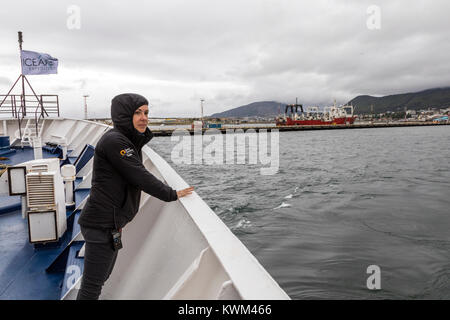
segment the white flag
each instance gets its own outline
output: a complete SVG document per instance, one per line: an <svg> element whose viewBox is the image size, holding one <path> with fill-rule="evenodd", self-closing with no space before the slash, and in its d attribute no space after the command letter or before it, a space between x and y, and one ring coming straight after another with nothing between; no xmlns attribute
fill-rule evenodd
<svg viewBox="0 0 450 320"><path fill-rule="evenodd" d="M48 54L35 52L31 51L22 50L21 52L22 70L22 74L27 75L55 74L57 73L58 59L52 57Z"/></svg>

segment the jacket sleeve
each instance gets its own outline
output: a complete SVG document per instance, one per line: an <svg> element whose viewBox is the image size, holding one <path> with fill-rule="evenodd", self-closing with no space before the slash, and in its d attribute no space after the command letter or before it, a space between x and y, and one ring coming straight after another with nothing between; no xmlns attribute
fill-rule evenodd
<svg viewBox="0 0 450 320"><path fill-rule="evenodd" d="M163 201L169 202L177 200L178 198L176 191L162 182L149 172L143 165L132 143L123 137L118 135L116 135L104 140L102 147L102 152L116 171L130 184L155 197Z"/></svg>

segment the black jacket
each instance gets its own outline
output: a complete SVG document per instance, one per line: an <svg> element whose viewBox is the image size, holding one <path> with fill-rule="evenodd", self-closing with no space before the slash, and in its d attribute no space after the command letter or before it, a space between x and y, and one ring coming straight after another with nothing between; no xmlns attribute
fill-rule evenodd
<svg viewBox="0 0 450 320"><path fill-rule="evenodd" d="M134 218L139 208L141 190L159 199L167 202L177 200L176 191L163 183L150 173L142 164L142 148L153 136L149 128L142 134L135 129L132 122L134 111L141 106L149 103L144 97L134 94L122 94L112 99L111 116L114 124L114 128L105 133L98 142L95 149L93 168L92 185L89 198L81 214L78 223L83 226L97 228L121 228Z"/></svg>

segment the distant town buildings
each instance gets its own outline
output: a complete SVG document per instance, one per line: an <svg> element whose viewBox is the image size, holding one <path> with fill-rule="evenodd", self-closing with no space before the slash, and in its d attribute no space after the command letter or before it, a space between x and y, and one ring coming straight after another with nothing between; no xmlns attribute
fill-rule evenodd
<svg viewBox="0 0 450 320"><path fill-rule="evenodd" d="M420 110L408 109L404 111L388 111L383 113L373 114L364 114L356 115L358 121L401 121L447 121L448 117L450 114L450 107L445 108L431 108ZM268 116L264 117L260 116L256 116L252 117L230 118L218 118L204 117L203 122L211 124L220 124L235 125L250 123L275 123L275 116ZM201 118L149 118L149 125L157 126L172 125L187 125L191 126L195 121L201 121ZM93 120L101 121L109 125L112 124L111 120L103 118L104 119L90 119Z"/></svg>
<svg viewBox="0 0 450 320"><path fill-rule="evenodd" d="M450 115L450 107L445 109L431 108L420 110L416 110L412 109L404 111L398 111L394 112L392 111L388 111L384 113L358 115L358 120L363 121L379 120L380 121L433 121L437 119Z"/></svg>

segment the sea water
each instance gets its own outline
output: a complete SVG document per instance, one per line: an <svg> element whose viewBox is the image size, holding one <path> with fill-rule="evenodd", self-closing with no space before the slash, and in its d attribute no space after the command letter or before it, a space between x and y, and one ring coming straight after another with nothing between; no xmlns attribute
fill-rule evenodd
<svg viewBox="0 0 450 320"><path fill-rule="evenodd" d="M292 299L450 299L450 126L375 128L365 129L279 132L279 171L272 175L261 175L259 164L177 164L171 161L171 150L177 144L168 137L156 137L148 144L165 159L203 199L247 247ZM375 275L378 280L379 287L369 286ZM378 266L378 274L371 273Z"/></svg>

